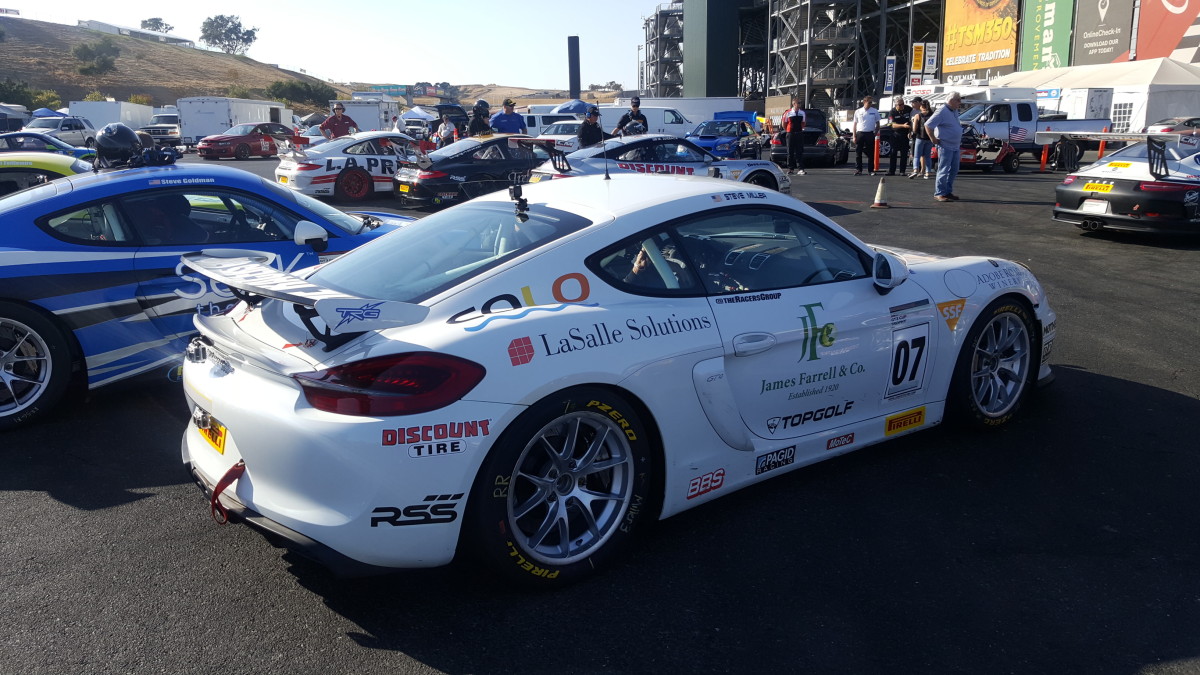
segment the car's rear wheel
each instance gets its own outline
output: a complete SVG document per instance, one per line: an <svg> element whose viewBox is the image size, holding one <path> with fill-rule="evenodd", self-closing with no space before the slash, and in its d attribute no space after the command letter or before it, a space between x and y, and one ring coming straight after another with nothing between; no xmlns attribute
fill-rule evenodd
<svg viewBox="0 0 1200 675"><path fill-rule="evenodd" d="M1019 153L1015 152L1012 152L1003 160L1001 165L1004 172L1007 173L1015 173L1019 170L1020 164L1020 160Z"/></svg>
<svg viewBox="0 0 1200 675"><path fill-rule="evenodd" d="M245 160L249 158L251 153L248 145L244 144L240 144L235 148L234 155L235 159L240 160Z"/></svg>
<svg viewBox="0 0 1200 675"><path fill-rule="evenodd" d="M959 420L982 426L998 426L1006 423L1015 415L1034 384L1037 368L1033 320L1027 307L1013 298L999 298L987 306L978 316L967 335L955 367L948 403Z"/></svg>
<svg viewBox="0 0 1200 675"><path fill-rule="evenodd" d="M0 430L6 430L31 421L49 412L62 397L69 383L72 363L68 339L61 329L40 313L23 306L0 301Z"/></svg>
<svg viewBox="0 0 1200 675"><path fill-rule="evenodd" d="M472 491L464 536L470 538L467 544L487 564L514 583L552 588L578 581L608 565L628 547L641 521L649 516L653 473L652 446L646 429L630 403L617 393L597 387L580 387L555 394L530 407L503 434L485 460Z"/></svg>
<svg viewBox="0 0 1200 675"><path fill-rule="evenodd" d="M354 168L342 172L338 177L335 183L335 195L339 200L361 201L369 195L372 188L371 176L364 170L359 168Z"/></svg>
<svg viewBox="0 0 1200 675"><path fill-rule="evenodd" d="M93 138L88 138L85 142L85 147L89 148L89 149L94 147L95 146L95 142Z"/></svg>
<svg viewBox="0 0 1200 675"><path fill-rule="evenodd" d="M747 178L746 183L773 190L778 190L778 184L775 178L769 173L765 171L757 171Z"/></svg>

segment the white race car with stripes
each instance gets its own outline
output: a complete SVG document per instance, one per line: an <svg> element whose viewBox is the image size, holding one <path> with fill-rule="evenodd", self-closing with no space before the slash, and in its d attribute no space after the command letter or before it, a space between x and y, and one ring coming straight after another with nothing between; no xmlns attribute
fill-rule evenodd
<svg viewBox="0 0 1200 675"><path fill-rule="evenodd" d="M415 160L417 153L417 141L407 135L392 131L371 131L358 133L328 141L315 147L307 148L303 145L284 144L279 154L280 163L275 172L276 181L286 187L308 195L332 197L345 201L360 201L375 192L391 192L392 178L398 168L398 160Z"/></svg>

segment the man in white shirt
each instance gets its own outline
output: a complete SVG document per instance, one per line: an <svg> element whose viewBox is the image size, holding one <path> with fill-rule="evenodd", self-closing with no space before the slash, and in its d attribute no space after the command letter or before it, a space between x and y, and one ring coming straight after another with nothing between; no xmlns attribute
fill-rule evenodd
<svg viewBox="0 0 1200 675"><path fill-rule="evenodd" d="M863 171L863 159L864 151L867 155L870 171L878 170L874 165L875 135L879 125L879 112L873 105L873 99L870 95L863 98L861 108L855 110L853 119L852 128L856 146L856 170L854 175L861 175Z"/></svg>

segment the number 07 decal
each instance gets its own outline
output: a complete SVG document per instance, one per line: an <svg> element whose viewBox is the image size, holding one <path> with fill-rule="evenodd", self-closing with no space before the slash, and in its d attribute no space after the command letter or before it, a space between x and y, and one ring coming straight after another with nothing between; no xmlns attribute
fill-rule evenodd
<svg viewBox="0 0 1200 675"><path fill-rule="evenodd" d="M929 336L929 323L924 323L894 331L892 360L888 375L888 385L884 396L889 399L920 390L923 386Z"/></svg>

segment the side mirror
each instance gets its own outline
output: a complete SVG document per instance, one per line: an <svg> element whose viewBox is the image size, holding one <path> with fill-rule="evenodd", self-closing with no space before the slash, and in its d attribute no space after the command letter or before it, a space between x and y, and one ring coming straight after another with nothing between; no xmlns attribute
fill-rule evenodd
<svg viewBox="0 0 1200 675"><path fill-rule="evenodd" d="M301 246L308 245L317 253L324 252L328 247L328 232L320 226L310 221L301 221L297 223L294 233L294 242Z"/></svg>
<svg viewBox="0 0 1200 675"><path fill-rule="evenodd" d="M873 282L880 295L885 295L905 281L909 275L909 268L903 260L893 254L885 252L877 252L873 264Z"/></svg>

